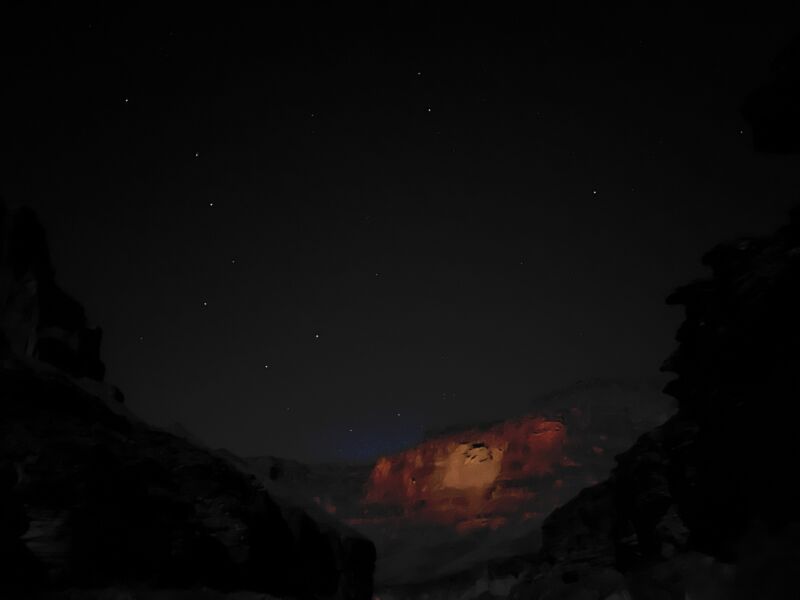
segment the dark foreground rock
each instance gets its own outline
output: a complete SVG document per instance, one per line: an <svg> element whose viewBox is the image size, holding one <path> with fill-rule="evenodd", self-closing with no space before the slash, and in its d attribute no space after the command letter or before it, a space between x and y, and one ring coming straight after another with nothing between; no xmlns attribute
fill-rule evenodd
<svg viewBox="0 0 800 600"><path fill-rule="evenodd" d="M774 62L765 82L748 96L742 108L742 115L749 123L752 129L752 136L754 147L757 151L772 153L793 153L800 152L800 37L796 37L792 42L787 45Z"/></svg>
<svg viewBox="0 0 800 600"><path fill-rule="evenodd" d="M302 510L279 505L255 481L220 458L177 437L131 421L109 410L102 400L87 393L63 375L38 373L28 368L8 366L0 372L0 455L3 565L11 566L0 585L21 589L55 590L73 588L99 588L119 584L143 584L156 589L204 586L220 590L256 590L283 597L371 598L375 550L370 541L318 523Z"/></svg>
<svg viewBox="0 0 800 600"><path fill-rule="evenodd" d="M32 211L7 211L0 202L0 598L143 598L222 598L254 598L269 594L276 597L370 600L376 551L372 542L329 519L323 522L293 504L278 501L252 476L219 453L141 422L123 405L120 390L102 381L104 368L99 358L100 332L89 327L83 308L56 284L43 230Z"/></svg>
<svg viewBox="0 0 800 600"><path fill-rule="evenodd" d="M680 345L663 367L678 375L664 390L678 400L679 411L667 422L644 435L629 450L617 456L617 465L608 480L585 490L545 519L540 557L511 593L511 598L784 599L797 598L796 567L800 562L800 488L797 484L795 458L800 451L793 410L800 393L800 211L793 212L790 223L771 236L746 239L716 247L702 259L712 270L711 278L681 287L667 301L685 306L686 319L676 335Z"/></svg>
<svg viewBox="0 0 800 600"><path fill-rule="evenodd" d="M102 380L106 368L100 359L102 331L99 327L89 327L83 306L57 284L44 229L33 211L26 207L9 211L0 197L0 356L8 357L13 355L33 357L57 367L73 376Z"/></svg>

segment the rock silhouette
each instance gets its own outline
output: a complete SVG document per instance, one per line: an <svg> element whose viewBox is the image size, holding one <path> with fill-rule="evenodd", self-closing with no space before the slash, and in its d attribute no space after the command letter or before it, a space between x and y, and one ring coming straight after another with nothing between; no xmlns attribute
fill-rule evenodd
<svg viewBox="0 0 800 600"><path fill-rule="evenodd" d="M102 378L98 337L91 336L82 307L56 286L43 232L31 212L24 210L11 213L2 210L3 358L0 383L0 560L4 566L0 597L70 597L69 592L127 586L156 590L251 590L283 597L309 598L371 599L375 549L370 540L330 522L319 523L302 509L277 502L252 476L238 469L231 460L170 433L150 427L121 407L115 387L85 378ZM53 326L58 329L58 339L50 337Z"/></svg>
<svg viewBox="0 0 800 600"><path fill-rule="evenodd" d="M510 599L595 598L619 600L645 598L786 599L797 597L795 570L800 558L800 522L796 509L800 498L792 474L800 443L796 437L793 404L800 394L800 320L797 309L800 298L800 208L792 210L789 223L771 235L745 238L718 245L702 258L712 275L679 288L666 301L685 307L685 320L677 332L678 347L661 369L678 375L663 390L678 400L678 412L665 423L641 436L630 449L616 457L616 466L608 480L583 490L572 500L552 513L543 523L541 551L530 562L509 595ZM777 153L800 153L800 44L796 38L777 59L767 82L748 96L741 112L752 126L755 151Z"/></svg>
<svg viewBox="0 0 800 600"><path fill-rule="evenodd" d="M685 306L686 318L676 335L680 344L663 368L678 375L664 390L678 400L679 411L664 424L647 433L616 459L617 464L608 480L585 490L545 519L541 556L512 594L513 598L624 598L792 598L797 594L792 566L800 557L800 523L796 512L800 494L792 479L793 461L799 450L791 404L800 394L800 319L796 308L800 299L800 211L794 210L789 223L773 235L720 244L702 258L712 271L710 278L681 287L667 301Z"/></svg>
<svg viewBox="0 0 800 600"><path fill-rule="evenodd" d="M540 523L554 507L576 495L580 489L605 477L613 465L613 456L631 446L637 436L668 417L671 399L660 393L661 381L599 379L580 382L537 398L531 403L537 412L497 422L430 432L423 442L405 451L379 458L373 466L307 465L273 457L238 459L274 493L289 495L340 519L375 542L379 552L375 576L376 594L382 598L415 598L434 590L453 595L484 584L498 593L511 587L526 560L513 558L526 548L538 548Z"/></svg>
<svg viewBox="0 0 800 600"><path fill-rule="evenodd" d="M44 229L33 211L25 207L10 211L0 198L0 314L3 318L0 339L0 349L6 357L12 354L36 358L61 369L73 376L102 380L106 368L100 359L101 329L88 327L84 308L56 283Z"/></svg>
<svg viewBox="0 0 800 600"><path fill-rule="evenodd" d="M742 114L752 127L754 148L759 152L780 153L800 152L800 38L795 38L774 61L767 81L748 96L742 108Z"/></svg>

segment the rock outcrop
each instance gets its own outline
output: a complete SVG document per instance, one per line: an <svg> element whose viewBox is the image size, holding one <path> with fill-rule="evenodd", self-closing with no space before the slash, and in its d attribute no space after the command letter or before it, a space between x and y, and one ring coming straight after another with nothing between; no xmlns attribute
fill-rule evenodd
<svg viewBox="0 0 800 600"><path fill-rule="evenodd" d="M96 345L84 346L80 340L86 324L83 309L56 288L43 236L31 213L24 211L4 216L2 364L0 371L0 565L0 598L96 598L92 590L137 588L137 597L171 597L182 590L212 599L211 591L232 592L247 590L283 597L371 600L375 547L368 539L331 521L321 522L299 507L276 500L252 475L237 467L236 461L165 431L148 426L124 408L114 388L87 376L102 376ZM46 328L57 324L63 334L58 352L42 351ZM13 240L24 233L34 237Z"/></svg>
<svg viewBox="0 0 800 600"><path fill-rule="evenodd" d="M33 211L25 207L9 211L0 198L0 319L0 356L7 358L11 356L33 357L57 367L73 376L102 380L106 369L100 359L101 329L88 327L84 308L56 283L44 229Z"/></svg>
<svg viewBox="0 0 800 600"><path fill-rule="evenodd" d="M666 399L648 382L617 382L610 379L578 383L569 389L549 394L536 401L537 413L484 426L440 433L410 449L392 456L381 457L373 467L362 503L367 515L395 510L408 520L437 522L464 531L485 527L493 529L544 516L583 487L605 477L613 464L613 456L629 446L639 434L665 419L668 412Z"/></svg>
<svg viewBox="0 0 800 600"><path fill-rule="evenodd" d="M533 400L537 413L496 423L432 433L422 443L403 452L378 459L372 467L340 465L306 465L273 457L240 459L241 467L256 476L276 498L286 497L306 507L340 519L376 543L378 555L375 578L377 593L381 598L415 598L431 587L444 590L505 589L517 575L498 574L485 566L538 548L540 522L554 507L574 496L580 489L605 478L613 465L613 456L629 447L640 433L665 420L671 409L669 398L660 393L661 381L584 381Z"/></svg>
<svg viewBox="0 0 800 600"><path fill-rule="evenodd" d="M770 236L746 238L717 246L702 258L712 277L679 288L667 302L684 306L686 317L677 334L679 346L662 368L678 375L663 390L678 400L678 413L661 426L642 436L633 447L619 457L609 480L588 489L550 515L543 525L543 548L509 596L516 599L589 598L622 600L643 598L788 599L797 597L796 567L800 562L800 493L796 484L794 458L800 450L793 405L800 396L800 217L800 208L793 209L789 223ZM796 38L778 57L766 82L748 96L741 112L752 128L755 151L785 154L800 151L800 43Z"/></svg>
<svg viewBox="0 0 800 600"><path fill-rule="evenodd" d="M477 527L498 528L518 517L529 518L541 511L542 493L558 487L558 478L564 469L575 463L565 453L567 430L563 420L538 417L528 417L508 421L484 430L469 430L429 440L396 456L383 457L378 460L372 471L364 500L366 506L378 511L385 507L397 507L407 519L426 520L449 525L464 531Z"/></svg>
<svg viewBox="0 0 800 600"><path fill-rule="evenodd" d="M617 457L617 465L607 481L589 488L551 514L544 523L541 557L511 596L517 598L794 598L797 592L793 567L800 559L800 493L794 479L794 458L800 451L792 405L800 396L800 229L800 211L795 210L788 225L772 235L720 245L703 257L713 276L678 289L667 302L684 305L687 317L676 335L680 345L663 367L678 375L664 390L677 399L679 410L669 421L640 437L630 449Z"/></svg>
<svg viewBox="0 0 800 600"><path fill-rule="evenodd" d="M743 115L752 127L754 148L759 152L782 153L800 152L800 38L795 38L775 60L766 82L749 95L742 108Z"/></svg>

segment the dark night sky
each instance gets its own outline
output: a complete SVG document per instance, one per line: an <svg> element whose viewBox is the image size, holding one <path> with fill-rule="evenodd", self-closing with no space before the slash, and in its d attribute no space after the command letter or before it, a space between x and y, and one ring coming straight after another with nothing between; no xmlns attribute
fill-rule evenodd
<svg viewBox="0 0 800 600"><path fill-rule="evenodd" d="M28 3L26 9L3 9L3 194L8 202L35 206L49 233L59 282L87 307L89 320L103 327L107 379L122 388L133 411L158 424L178 421L210 443L245 454L271 453L306 460L367 459L418 440L424 429L521 414L537 394L584 378L653 376L671 350L681 311L663 304L672 288L704 274L698 257L716 243L740 234L766 232L780 223L797 196L795 159L753 154L748 128L737 110L745 94L766 77L771 59L793 34L785 24L755 24L750 16L721 26L700 23L691 11L642 9L541 11L538 15L475 15L435 14L405 5L392 15L361 14L362 24L306 6L298 14L96 10Z"/></svg>

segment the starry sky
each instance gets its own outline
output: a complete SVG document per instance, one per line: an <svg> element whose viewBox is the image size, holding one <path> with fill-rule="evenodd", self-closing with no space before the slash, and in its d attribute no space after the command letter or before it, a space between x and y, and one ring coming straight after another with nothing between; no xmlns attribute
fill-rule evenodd
<svg viewBox="0 0 800 600"><path fill-rule="evenodd" d="M218 6L214 11L22 2L3 11L2 194L9 203L33 205L47 228L60 284L84 304L91 322L103 326L107 379L121 387L132 410L158 425L177 421L209 443L246 455L273 454L308 461L366 461L417 442L426 430L523 414L537 395L591 377L634 378L654 376L673 346L681 310L664 305L671 289L705 274L698 257L715 243L742 234L765 233L781 223L797 197L794 159L753 154L749 129L738 111L744 95L768 76L770 61L794 33L783 18L760 22L749 15L710 25L687 4L661 10L643 7L541 9L535 14L457 14L407 2L384 12L320 12L311 5L255 12Z"/></svg>

